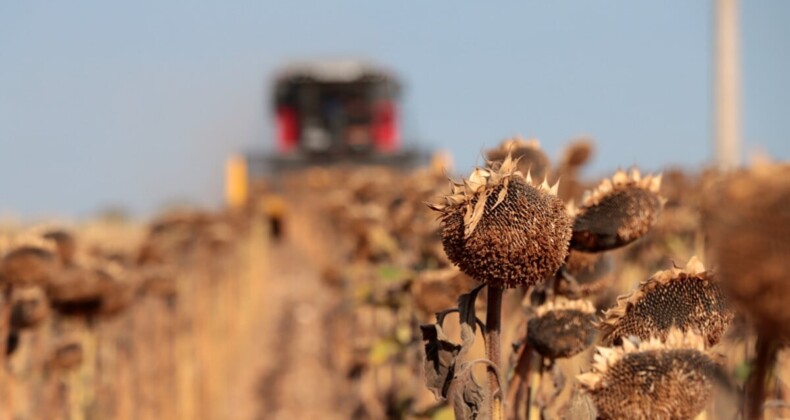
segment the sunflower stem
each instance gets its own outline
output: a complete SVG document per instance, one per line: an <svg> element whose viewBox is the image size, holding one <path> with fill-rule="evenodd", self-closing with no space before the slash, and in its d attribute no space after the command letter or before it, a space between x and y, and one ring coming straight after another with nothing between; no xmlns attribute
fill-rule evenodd
<svg viewBox="0 0 790 420"><path fill-rule="evenodd" d="M746 400L744 418L749 420L762 419L762 408L765 397L765 388L768 374L772 368L777 356L778 348L775 340L762 334L758 334L756 345L756 357L753 368L750 373L746 383Z"/></svg>
<svg viewBox="0 0 790 420"><path fill-rule="evenodd" d="M7 378L8 373L7 368L7 342L10 332L11 302L11 286L7 285L0 292L0 418L11 418L13 414L10 387L10 382Z"/></svg>
<svg viewBox="0 0 790 420"><path fill-rule="evenodd" d="M536 403L538 391L542 381L545 363L544 362L543 357L537 357L537 369L535 366L531 366L527 394L528 392L528 396L526 410L526 420L533 420L541 418L540 411ZM533 362L532 358L529 359Z"/></svg>
<svg viewBox="0 0 790 420"><path fill-rule="evenodd" d="M485 336L486 340L486 358L502 373L501 358L501 320L503 287L489 286L487 293L486 322ZM502 420L502 396L503 392L500 388L500 382L495 369L489 366L487 369L489 396L490 400L490 411L492 420Z"/></svg>
<svg viewBox="0 0 790 420"><path fill-rule="evenodd" d="M525 334L524 343L519 350L516 359L515 371L507 386L507 401L509 413L508 418L512 420L524 420L521 410L522 405L529 399L528 391L529 393L530 365L532 350L530 344Z"/></svg>

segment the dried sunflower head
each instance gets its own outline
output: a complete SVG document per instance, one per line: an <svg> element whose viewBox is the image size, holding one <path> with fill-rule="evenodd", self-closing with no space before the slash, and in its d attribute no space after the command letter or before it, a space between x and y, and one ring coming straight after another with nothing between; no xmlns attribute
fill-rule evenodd
<svg viewBox="0 0 790 420"><path fill-rule="evenodd" d="M492 286L511 287L534 285L556 272L565 258L571 231L571 221L561 200L556 197L557 185L550 187L546 181L541 185L533 185L530 175L525 178L516 168L516 161L508 157L501 164L491 168L476 168L469 178L461 183L453 183L452 194L445 197L445 203L428 205L440 213L442 244L448 256L462 271L476 280Z"/></svg>
<svg viewBox="0 0 790 420"><path fill-rule="evenodd" d="M624 340L622 346L611 348L599 347L594 359L592 371L576 377L592 398L598 410L599 419L691 419L700 413L711 396L717 369L716 364L704 350L704 339L692 333L683 333L675 329L668 336L665 343L656 338L641 342L630 339Z"/></svg>
<svg viewBox="0 0 790 420"><path fill-rule="evenodd" d="M96 261L91 268L72 267L65 270L49 286L48 293L53 309L62 315L81 316L91 316L95 315L110 316L120 312L131 304L135 296L141 277L132 275L118 264L106 261Z"/></svg>
<svg viewBox="0 0 790 420"><path fill-rule="evenodd" d="M48 287L48 293L53 309L62 314L79 314L92 313L100 309L102 297L107 291L112 281L108 274L100 270L96 270L79 267L72 267L64 270Z"/></svg>
<svg viewBox="0 0 790 420"><path fill-rule="evenodd" d="M48 230L43 235L43 237L52 241L55 243L57 253L60 260L63 265L74 265L77 251L77 245L76 240L72 234L65 230L60 229Z"/></svg>
<svg viewBox="0 0 790 420"><path fill-rule="evenodd" d="M44 285L50 282L59 266L56 256L56 249L53 242L37 235L28 235L24 234L13 238L6 238L0 246L0 285L7 284L15 286L25 286Z"/></svg>
<svg viewBox="0 0 790 420"><path fill-rule="evenodd" d="M13 329L18 330L36 327L47 318L50 312L50 308L44 291L41 287L18 287L13 289L11 295L11 313L10 322Z"/></svg>
<svg viewBox="0 0 790 420"><path fill-rule="evenodd" d="M526 140L520 137L515 137L504 140L497 148L486 151L486 158L490 162L490 166L501 164L509 155L517 161L517 169L523 173L531 173L532 176L538 179L544 178L548 173L550 163L547 155L541 148L538 140L534 139Z"/></svg>
<svg viewBox="0 0 790 420"><path fill-rule="evenodd" d="M630 294L619 298L615 307L606 312L600 327L604 343L617 343L625 337L634 336L644 339L652 337L666 338L672 328L678 328L683 331L691 330L704 337L707 345L712 346L716 344L732 321L734 316L718 283L697 258L693 256L684 269L675 268L658 272L638 286L637 290Z"/></svg>
<svg viewBox="0 0 790 420"><path fill-rule="evenodd" d="M638 170L634 169L631 174L619 171L610 179L603 180L596 189L586 195L578 209L572 207L571 212L574 216L573 233L571 241L571 248L587 252L598 252L621 247L643 236L656 222L663 205L663 199L658 195L661 179L660 175L655 177L651 176L642 177Z"/></svg>
<svg viewBox="0 0 790 420"><path fill-rule="evenodd" d="M528 323L527 338L534 349L543 356L552 359L571 357L581 352L592 344L596 336L595 319L595 309L592 303L586 300L570 300L559 298L555 301L549 301L535 309L535 315Z"/></svg>
<svg viewBox="0 0 790 420"><path fill-rule="evenodd" d="M766 163L746 170L733 173L723 178L709 191L704 200L704 222L707 233L710 254L718 268L723 287L736 305L749 314L762 330L769 334L781 334L786 338L790 337L790 276L790 173L790 164L776 164Z"/></svg>
<svg viewBox="0 0 790 420"><path fill-rule="evenodd" d="M595 151L595 147L593 141L587 138L580 138L567 145L563 152L563 156L561 160L561 166L567 169L573 168L577 168L587 163Z"/></svg>
<svg viewBox="0 0 790 420"><path fill-rule="evenodd" d="M585 189L583 183L579 178L579 172L582 166L586 164L594 153L594 145L591 139L580 138L569 143L562 152L562 156L557 167L553 172L552 179L560 179L563 181L558 192L559 197L566 201L577 199L581 197Z"/></svg>

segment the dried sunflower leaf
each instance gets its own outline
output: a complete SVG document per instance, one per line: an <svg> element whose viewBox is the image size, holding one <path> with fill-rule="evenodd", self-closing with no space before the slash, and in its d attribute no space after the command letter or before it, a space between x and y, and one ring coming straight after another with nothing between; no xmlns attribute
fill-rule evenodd
<svg viewBox="0 0 790 420"><path fill-rule="evenodd" d="M462 361L473 347L475 339L475 333L478 319L475 312L475 303L477 296L484 286L484 284L476 287L468 293L461 295L458 300L459 320L461 327L461 336L462 342L460 351L456 357L456 361ZM463 393L464 401L473 402L467 398L472 398L466 393L470 392L476 395L473 388L477 385L473 378L471 382L463 375L468 375L467 371L471 371L468 363L464 363L465 370L459 373L454 380L460 380L464 389ZM452 404L457 404L454 400ZM477 417L468 417L472 419ZM468 418L466 417L457 417L460 418Z"/></svg>
<svg viewBox="0 0 790 420"><path fill-rule="evenodd" d="M471 363L464 363L461 368L461 371L456 375L450 388L449 399L453 407L456 419L478 419L487 418L483 412L486 409L484 388L478 383L474 377Z"/></svg>
<svg viewBox="0 0 790 420"><path fill-rule="evenodd" d="M485 285L480 285L468 293L461 295L458 300L459 321L461 325L461 336L463 343L459 345L451 341L443 331L442 325L447 314L456 310L448 310L437 314L437 323L420 326L424 343L425 357L425 367L426 385L434 394L438 398L447 398L448 390L454 379L456 363L471 349L475 339L475 333L478 320L475 313L475 301L480 291Z"/></svg>
<svg viewBox="0 0 790 420"><path fill-rule="evenodd" d="M458 299L459 320L463 324L469 325L473 334L476 330L476 325L477 319L475 311L475 303L479 293L486 284L481 284L469 292L461 295Z"/></svg>
<svg viewBox="0 0 790 420"><path fill-rule="evenodd" d="M457 344L449 340L443 331L442 326L446 315L456 311L456 309L447 310L436 314L437 324L420 325L424 343L425 359L425 378L428 389L432 391L437 398L442 399L447 398L451 387L456 387L456 392L461 392L456 396L453 405L457 399L471 413L479 413L479 407L483 401L480 387L470 376L471 380L465 376L472 374L461 372L460 376L455 375L457 365L471 349L474 343L476 327L479 322L475 312L475 303L477 296L485 285L480 285L469 292L460 296L458 302L459 322L461 326L461 334L462 344ZM471 417L457 417L460 418L478 418L476 414ZM468 367L468 362L463 365Z"/></svg>
<svg viewBox="0 0 790 420"><path fill-rule="evenodd" d="M425 375L426 385L434 394L437 399L446 399L448 390L454 376L455 364L456 358L463 347L450 341L443 331L440 325L436 324L420 325L423 341L425 342L424 346L425 356Z"/></svg>

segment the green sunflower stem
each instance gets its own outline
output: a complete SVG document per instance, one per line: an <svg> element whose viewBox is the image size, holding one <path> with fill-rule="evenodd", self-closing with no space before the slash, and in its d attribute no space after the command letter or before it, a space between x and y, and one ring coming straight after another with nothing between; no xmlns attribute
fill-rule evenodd
<svg viewBox="0 0 790 420"><path fill-rule="evenodd" d="M486 324L485 334L486 340L486 356L496 368L502 371L501 356L501 320L503 288L495 286L489 286L487 293ZM500 387L500 382L496 372L492 367L487 368L489 397L490 399L490 411L492 420L502 420L503 416L502 403L503 395L503 391Z"/></svg>

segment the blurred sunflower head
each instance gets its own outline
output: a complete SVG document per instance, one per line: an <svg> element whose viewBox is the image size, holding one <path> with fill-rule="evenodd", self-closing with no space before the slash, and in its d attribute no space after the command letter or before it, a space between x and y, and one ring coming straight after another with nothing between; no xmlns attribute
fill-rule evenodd
<svg viewBox="0 0 790 420"><path fill-rule="evenodd" d="M790 247L790 164L763 163L746 170L731 173L721 178L708 191L703 201L703 221L707 235L710 255L716 265L723 287L735 305L748 314L765 334L777 334L790 339L790 307L787 303L790 299Z"/></svg>
<svg viewBox="0 0 790 420"><path fill-rule="evenodd" d="M610 179L605 179L593 190L585 194L581 204L578 208L572 205L570 211L574 217L573 234L571 241L571 249L587 252L600 252L620 247L632 242L646 234L656 222L663 206L664 201L659 194L661 176L643 176L635 169L629 174L620 170Z"/></svg>
<svg viewBox="0 0 790 420"><path fill-rule="evenodd" d="M486 151L486 157L489 162L489 166L500 164L509 156L516 161L517 169L524 174L529 173L534 177L538 179L544 178L548 175L550 164L549 158L541 148L537 139L526 140L518 136L504 140L497 148Z"/></svg>
<svg viewBox="0 0 790 420"><path fill-rule="evenodd" d="M592 344L596 336L595 319L595 308L592 303L586 300L569 300L561 298L547 302L535 309L535 316L530 319L528 323L527 338L534 349L543 356L552 359L571 357L581 352Z"/></svg>

